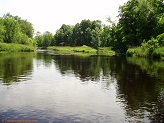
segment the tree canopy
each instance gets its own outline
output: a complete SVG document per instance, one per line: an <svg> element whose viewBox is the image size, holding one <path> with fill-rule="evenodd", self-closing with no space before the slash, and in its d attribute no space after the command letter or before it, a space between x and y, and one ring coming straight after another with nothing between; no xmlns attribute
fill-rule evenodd
<svg viewBox="0 0 164 123"><path fill-rule="evenodd" d="M24 20L17 16L13 16L9 13L7 13L7 14L0 18L0 42L9 43L18 43L22 44L35 45L35 43L33 39L34 29L32 24L26 20Z"/></svg>

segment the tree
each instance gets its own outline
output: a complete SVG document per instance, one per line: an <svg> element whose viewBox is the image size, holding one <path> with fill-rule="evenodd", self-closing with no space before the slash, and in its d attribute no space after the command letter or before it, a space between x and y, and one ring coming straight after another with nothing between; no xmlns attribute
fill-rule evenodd
<svg viewBox="0 0 164 123"><path fill-rule="evenodd" d="M92 43L94 42L95 44L95 39L98 37L93 38L93 34L94 36L96 32L98 35L98 30L102 29L101 28L101 21L97 20L93 21L87 20L82 20L81 23L77 23L74 28L73 31L72 37L73 41L76 44L74 45L80 46L85 45L89 46L93 46L96 45ZM94 41L91 40L93 39ZM95 30L97 31L94 31Z"/></svg>
<svg viewBox="0 0 164 123"><path fill-rule="evenodd" d="M34 40L38 43L37 44L38 47L42 47L43 45L43 37L41 33L39 32L37 32L35 38L34 36Z"/></svg>
<svg viewBox="0 0 164 123"><path fill-rule="evenodd" d="M0 33L1 37L0 35L1 42L10 43L18 43L22 44L35 45L35 43L33 39L33 31L34 33L33 25L29 22L27 20L23 20L19 17L17 16L13 16L9 13L7 13L7 14L3 16L4 17L0 19ZM3 42L2 40L3 38Z"/></svg>
<svg viewBox="0 0 164 123"><path fill-rule="evenodd" d="M53 34L47 31L43 34L42 34L39 32L38 31L35 37L35 41L36 41L38 46L41 47L45 48L51 45L54 39L54 38Z"/></svg>
<svg viewBox="0 0 164 123"><path fill-rule="evenodd" d="M91 35L92 33L91 38L91 46L98 50L99 46L100 48L101 40L100 39L101 35L101 31L97 26L93 31L92 29Z"/></svg>
<svg viewBox="0 0 164 123"><path fill-rule="evenodd" d="M74 26L73 31L72 37L72 41L75 47L75 45L79 46L82 45L82 41L81 37L82 39L81 34L80 24L78 23Z"/></svg>
<svg viewBox="0 0 164 123"><path fill-rule="evenodd" d="M111 27L109 26L104 25L102 30L101 37L101 45L99 46L104 47L111 46Z"/></svg>
<svg viewBox="0 0 164 123"><path fill-rule="evenodd" d="M4 40L5 28L3 24L3 20L4 19L0 18L0 42L4 42Z"/></svg>
<svg viewBox="0 0 164 123"><path fill-rule="evenodd" d="M70 40L72 40L73 26L63 24L60 29L58 29L54 37L55 37L56 43L56 45L59 45L57 46L62 45L73 45L74 43Z"/></svg>
<svg viewBox="0 0 164 123"><path fill-rule="evenodd" d="M10 18L6 17L3 19L4 23L3 22L4 26L5 30L6 30L4 36L4 42L8 43L12 43L17 42L17 37L19 34L20 30L18 22Z"/></svg>
<svg viewBox="0 0 164 123"><path fill-rule="evenodd" d="M20 24L21 31L22 33L27 35L29 38L33 38L34 30L33 25L29 22L26 20L18 20L19 26Z"/></svg>
<svg viewBox="0 0 164 123"><path fill-rule="evenodd" d="M112 26L115 31L116 32L112 34L113 41L113 46L115 50L123 51L126 52L127 47L141 46L142 42L145 41L147 42L148 41L153 37L155 37L160 34L163 33L164 29L164 24L163 15L164 11L163 7L163 0L129 0L129 1L119 8L119 21L116 27ZM118 46L121 45L123 46ZM162 11L162 15L161 13Z"/></svg>
<svg viewBox="0 0 164 123"><path fill-rule="evenodd" d="M47 31L43 34L43 45L42 43L43 47L46 47L50 46L50 45L54 38L53 39L53 34Z"/></svg>

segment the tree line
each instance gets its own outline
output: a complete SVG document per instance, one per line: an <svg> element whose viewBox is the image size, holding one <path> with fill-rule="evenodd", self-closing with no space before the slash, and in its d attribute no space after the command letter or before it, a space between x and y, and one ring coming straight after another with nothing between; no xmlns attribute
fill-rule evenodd
<svg viewBox="0 0 164 123"><path fill-rule="evenodd" d="M57 30L55 35L51 35L53 34L49 32L44 33L43 35L39 33L37 34L35 38L38 43L39 46L50 46L48 45L55 46L80 46L85 45L90 46L95 48L100 47L107 47L111 46L116 52L120 52L125 53L129 47L137 47L143 45L143 44L148 45L155 45L156 43L160 45L160 46L164 46L164 4L163 0L128 0L128 2L123 5L119 7L118 23L113 22L109 17L108 19L109 25L105 25L99 20L89 21L91 20L83 20L79 23L73 26L64 24Z"/></svg>
<svg viewBox="0 0 164 123"><path fill-rule="evenodd" d="M57 30L55 35L49 32L44 32L46 33L42 34L38 32L35 37L36 42L37 40L38 46L44 47L50 46L80 46L85 45L90 46L96 48L100 46L101 45L101 41L102 25L100 20L96 20L92 21L88 20L83 20L79 23L78 23L74 26L64 24ZM107 43L104 43L106 47L107 45L110 46Z"/></svg>
<svg viewBox="0 0 164 123"><path fill-rule="evenodd" d="M128 0L125 4L119 7L119 12L118 19L119 19L117 23L112 21L108 18L109 25L105 25L99 20L93 20L95 21L87 20L82 20L81 22L74 25L68 25L64 24L58 29L54 35L50 32L46 31L46 32L42 34L39 32L36 33L35 37L33 37L34 31L32 24L26 20L23 20L17 16L13 16L7 13L4 17L0 18L0 42L13 43L32 44L36 42L38 47L59 46L80 46L85 45L90 46L97 49L99 47L112 47L113 50L117 52L125 53L128 48L134 47L145 46L151 49L158 47L164 47L164 0Z"/></svg>
<svg viewBox="0 0 164 123"><path fill-rule="evenodd" d="M33 38L34 33L34 29L32 23L31 23L26 20L24 20L17 16L14 16L9 13L6 14L2 17L0 17L0 43L14 43L30 45L34 45L36 44Z"/></svg>

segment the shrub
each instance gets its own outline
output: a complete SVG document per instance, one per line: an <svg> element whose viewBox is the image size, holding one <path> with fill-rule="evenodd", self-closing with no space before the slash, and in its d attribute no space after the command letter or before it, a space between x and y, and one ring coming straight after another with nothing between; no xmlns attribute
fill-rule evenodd
<svg viewBox="0 0 164 123"><path fill-rule="evenodd" d="M164 47L160 47L156 49L153 51L153 57L157 58L161 58L164 57Z"/></svg>
<svg viewBox="0 0 164 123"><path fill-rule="evenodd" d="M160 46L164 46L164 33L163 33L159 35L158 34L157 39L158 41Z"/></svg>

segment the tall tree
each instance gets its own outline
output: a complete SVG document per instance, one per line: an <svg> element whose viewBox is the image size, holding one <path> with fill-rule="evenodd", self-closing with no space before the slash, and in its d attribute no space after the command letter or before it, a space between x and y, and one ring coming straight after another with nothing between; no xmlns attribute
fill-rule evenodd
<svg viewBox="0 0 164 123"><path fill-rule="evenodd" d="M29 38L33 38L34 30L32 23L31 23L26 20L18 20L19 26L20 24L21 31L22 33L27 35Z"/></svg>
<svg viewBox="0 0 164 123"><path fill-rule="evenodd" d="M52 33L51 33L47 31L43 34L43 47L47 47L50 46L50 45L52 42L54 38Z"/></svg>
<svg viewBox="0 0 164 123"><path fill-rule="evenodd" d="M63 24L60 29L58 29L54 37L55 37L56 43L56 45L73 45L73 42L70 40L72 40L73 26Z"/></svg>
<svg viewBox="0 0 164 123"><path fill-rule="evenodd" d="M104 25L102 29L101 36L101 47L104 47L111 46L111 40L112 42L111 37L111 27L106 25Z"/></svg>
<svg viewBox="0 0 164 123"><path fill-rule="evenodd" d="M153 37L155 37L163 32L164 30L163 28L164 26L163 14L164 13L163 9L163 0L129 0L129 1L119 8L119 22L117 25L117 30L115 34L115 41L113 41L115 50L120 49L120 48L119 44L123 46L122 48L125 49L130 46L140 46L143 41L145 40L146 42L152 38ZM118 32L120 32L120 36L117 35ZM161 15L161 12L163 12L163 13ZM115 28L114 26L113 30Z"/></svg>
<svg viewBox="0 0 164 123"><path fill-rule="evenodd" d="M4 23L3 22L6 31L4 35L4 42L9 43L17 42L17 36L18 36L20 31L19 24L18 22L10 18L6 17L3 19Z"/></svg>
<svg viewBox="0 0 164 123"><path fill-rule="evenodd" d="M3 20L4 19L0 18L0 42L4 42L4 40L5 28L3 24Z"/></svg>
<svg viewBox="0 0 164 123"><path fill-rule="evenodd" d="M18 43L25 44L34 45L35 43L33 39L33 37L34 29L32 24L26 20L24 20L17 16L14 16L9 13L8 13L2 17L0 21L2 23L0 23L1 43L3 38L3 42L10 43Z"/></svg>
<svg viewBox="0 0 164 123"><path fill-rule="evenodd" d="M37 32L35 37L34 38L37 43L37 46L42 47L43 45L43 37L41 33L39 32Z"/></svg>
<svg viewBox="0 0 164 123"><path fill-rule="evenodd" d="M85 45L91 46L95 45L92 43L96 41L92 41L94 40L98 37L94 38L93 39L93 35L96 35L94 34L100 31L97 31L101 29L101 21L97 20L93 21L87 20L82 20L81 23L77 23L74 28L73 31L73 39L76 45L80 46ZM97 30L95 31L92 30Z"/></svg>

